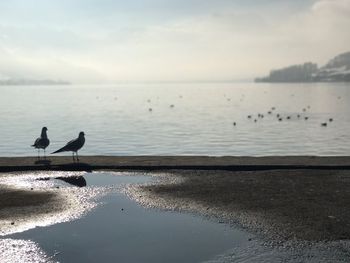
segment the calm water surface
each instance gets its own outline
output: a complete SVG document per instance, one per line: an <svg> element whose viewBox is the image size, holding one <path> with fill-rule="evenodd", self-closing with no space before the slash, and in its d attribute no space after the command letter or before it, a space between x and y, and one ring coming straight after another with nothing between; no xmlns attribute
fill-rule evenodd
<svg viewBox="0 0 350 263"><path fill-rule="evenodd" d="M35 151L29 147L40 133L42 126L48 126L48 134L51 141L48 151L52 152L77 136L82 129L86 134L86 144L80 154L85 155L249 155L253 156L270 155L348 155L350 151L350 84L340 83L300 84L213 83L209 84L143 84L49 86L2 86L0 100L0 156L15 156L36 155ZM278 121L276 114L281 114L283 121ZM320 127L323 122L328 123L327 127ZM258 118L258 113L263 114L265 118ZM277 109L268 114L272 107ZM328 122L333 117L334 122ZM246 117L252 115L251 120Z"/></svg>

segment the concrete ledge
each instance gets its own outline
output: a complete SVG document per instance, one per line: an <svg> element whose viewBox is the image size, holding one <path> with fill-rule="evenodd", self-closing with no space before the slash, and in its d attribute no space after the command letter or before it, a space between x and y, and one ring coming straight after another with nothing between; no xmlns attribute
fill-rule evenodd
<svg viewBox="0 0 350 263"><path fill-rule="evenodd" d="M220 157L198 156L80 156L80 163L73 163L71 156L51 156L45 160L39 160L35 157L0 157L0 172L47 170L78 171L107 170L166 170L170 169L191 170L218 170L241 171L273 170L286 169L307 169L330 170L350 170L350 156L329 157L303 156L286 156L252 157L232 157L228 156Z"/></svg>

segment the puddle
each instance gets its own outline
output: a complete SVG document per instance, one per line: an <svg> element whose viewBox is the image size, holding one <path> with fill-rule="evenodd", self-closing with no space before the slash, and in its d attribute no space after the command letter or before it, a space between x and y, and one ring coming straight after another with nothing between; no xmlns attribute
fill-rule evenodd
<svg viewBox="0 0 350 263"><path fill-rule="evenodd" d="M65 173L58 174L40 175L41 180L35 180L39 175L29 176L23 175L21 179L9 176L6 180L8 184L16 182L23 187L47 187L68 193L73 191L75 195L85 195L90 192L97 193L84 199L91 203L95 203L87 212L78 214L81 216L58 223L44 225L26 231L5 236L1 241L11 245L14 254L16 250L22 251L27 247L31 248L31 255L36 255L34 261L29 258L20 261L33 262L44 262L52 261L67 262L198 262L209 260L235 247L241 247L248 243L249 235L242 231L223 224L216 223L197 216L153 209L145 209L123 194L120 190L127 184L151 183L152 177L125 173L101 173L73 174L74 177L67 178ZM19 242L23 246L17 246Z"/></svg>

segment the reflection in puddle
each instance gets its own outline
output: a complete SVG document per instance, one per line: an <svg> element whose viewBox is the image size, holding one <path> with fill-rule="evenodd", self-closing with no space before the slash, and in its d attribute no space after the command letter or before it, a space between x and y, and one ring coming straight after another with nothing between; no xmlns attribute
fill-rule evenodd
<svg viewBox="0 0 350 263"><path fill-rule="evenodd" d="M53 179L60 180L74 186L80 187L84 187L87 185L86 182L85 178L82 176L76 176L72 175L74 176L62 176L53 178L47 177L35 179L38 181L49 181Z"/></svg>
<svg viewBox="0 0 350 263"><path fill-rule="evenodd" d="M42 227L6 236L12 240L27 240L34 243L55 261L66 262L94 262L98 261L105 262L199 262L207 260L232 248L246 244L249 236L243 232L223 224L219 224L191 215L147 209L140 206L120 192L121 188L129 184L149 183L153 178L145 176L135 176L134 174L122 173L111 175L111 173L65 174L50 173L40 176L46 180L36 180L39 175L23 177L29 184L25 187L49 188L62 193L73 193L87 204L96 202L100 204L88 213L81 213L82 217L76 220L65 220L60 224L47 224ZM50 257L44 257L46 261ZM95 195L90 194L92 191Z"/></svg>
<svg viewBox="0 0 350 263"><path fill-rule="evenodd" d="M70 176L68 177L56 177L55 179L61 180L72 185L80 187L83 187L87 185L86 182L85 178L82 176Z"/></svg>

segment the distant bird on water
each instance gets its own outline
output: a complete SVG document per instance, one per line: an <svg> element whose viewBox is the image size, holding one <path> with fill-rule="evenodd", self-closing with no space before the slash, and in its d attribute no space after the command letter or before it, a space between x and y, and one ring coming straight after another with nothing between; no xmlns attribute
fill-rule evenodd
<svg viewBox="0 0 350 263"><path fill-rule="evenodd" d="M83 146L85 142L85 136L84 132L80 132L78 138L70 141L63 147L56 151L50 154L53 154L68 151L72 151L73 162L75 160L74 153L75 151L77 161L79 161L78 152Z"/></svg>
<svg viewBox="0 0 350 263"><path fill-rule="evenodd" d="M47 136L47 127L43 127L41 133L40 137L36 139L33 145L30 145L33 147L37 149L38 149L38 157L40 160L40 149L43 149L44 151L44 158L46 158L46 153L45 149L47 148L50 143L50 142Z"/></svg>

